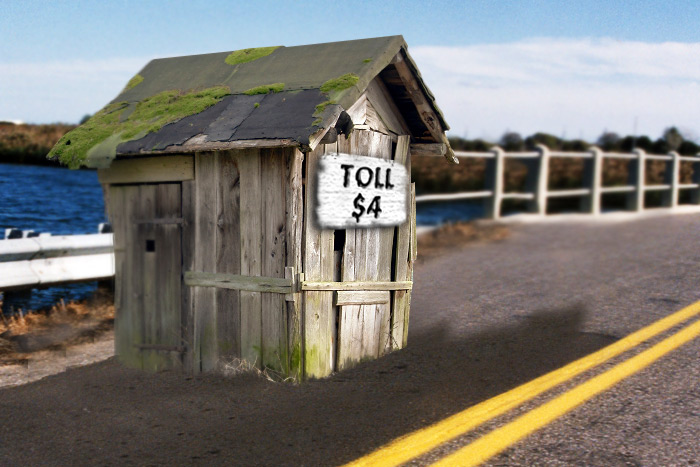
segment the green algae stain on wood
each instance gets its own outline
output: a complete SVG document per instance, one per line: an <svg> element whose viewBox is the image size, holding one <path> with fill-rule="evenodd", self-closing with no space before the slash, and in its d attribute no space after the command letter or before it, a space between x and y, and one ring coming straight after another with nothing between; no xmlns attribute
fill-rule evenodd
<svg viewBox="0 0 700 467"><path fill-rule="evenodd" d="M281 46L273 46L269 47L251 48L238 50L233 52L226 57L225 62L230 65L234 65L251 62L253 61L269 55Z"/></svg>
<svg viewBox="0 0 700 467"><path fill-rule="evenodd" d="M144 79L142 75L137 74L129 80L129 81L125 87L122 91L122 93L123 93L132 89L142 82L143 82Z"/></svg>
<svg viewBox="0 0 700 467"><path fill-rule="evenodd" d="M85 123L63 136L48 154L48 158L57 158L64 164L73 169L79 168L93 154L92 149L100 149L97 152L100 159L109 160L115 156L117 145L123 142L140 138L149 133L158 131L165 125L198 113L217 103L231 92L226 86L216 86L207 89L182 93L178 91L165 91L138 102L126 119L119 118L129 105L125 102L112 103L103 108Z"/></svg>
<svg viewBox="0 0 700 467"><path fill-rule="evenodd" d="M244 91L244 94L249 95L254 95L274 93L280 92L284 89L285 85L284 83L274 83L272 84L260 85Z"/></svg>
<svg viewBox="0 0 700 467"><path fill-rule="evenodd" d="M289 376L294 378L295 380L300 381L302 377L303 368L302 367L302 353L301 344L302 343L298 342L292 345L290 357L290 361Z"/></svg>

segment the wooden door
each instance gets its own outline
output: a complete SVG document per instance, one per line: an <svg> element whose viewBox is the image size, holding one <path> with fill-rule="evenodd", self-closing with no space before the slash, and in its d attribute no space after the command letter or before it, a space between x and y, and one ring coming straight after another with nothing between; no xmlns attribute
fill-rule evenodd
<svg viewBox="0 0 700 467"><path fill-rule="evenodd" d="M161 184L111 185L109 192L110 214L115 232L116 285L115 296L116 313L115 322L116 353L122 361L132 366L154 370L180 366L183 344L181 311L182 263L182 236L181 183L162 183Z"/></svg>

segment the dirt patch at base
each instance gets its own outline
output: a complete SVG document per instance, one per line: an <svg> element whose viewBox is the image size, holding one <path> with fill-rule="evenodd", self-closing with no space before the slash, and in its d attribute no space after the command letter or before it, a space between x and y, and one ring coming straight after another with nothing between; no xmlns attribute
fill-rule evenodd
<svg viewBox="0 0 700 467"><path fill-rule="evenodd" d="M417 238L418 246L418 260L432 258L466 245L478 242L499 241L507 238L510 232L508 228L502 225L490 222L485 222L473 221L471 222L460 222L446 225L421 235Z"/></svg>

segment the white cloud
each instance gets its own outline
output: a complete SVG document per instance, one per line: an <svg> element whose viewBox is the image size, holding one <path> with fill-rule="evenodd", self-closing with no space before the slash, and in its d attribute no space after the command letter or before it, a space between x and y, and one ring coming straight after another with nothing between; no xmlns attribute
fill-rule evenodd
<svg viewBox="0 0 700 467"><path fill-rule="evenodd" d="M412 47L411 52L452 129L451 135L497 139L507 129L527 135L539 130L568 137L595 140L604 129L630 135L634 130L634 120L638 121L638 133L658 137L666 126L676 125L698 135L700 124L700 43L657 43L627 42L604 39L560 40L545 38L506 44L479 45L460 47Z"/></svg>
<svg viewBox="0 0 700 467"><path fill-rule="evenodd" d="M78 60L61 62L37 63L0 63L0 120L20 120L39 123L54 122L77 122L83 115L97 111L118 94L131 77L139 71L151 58L106 59L95 61Z"/></svg>

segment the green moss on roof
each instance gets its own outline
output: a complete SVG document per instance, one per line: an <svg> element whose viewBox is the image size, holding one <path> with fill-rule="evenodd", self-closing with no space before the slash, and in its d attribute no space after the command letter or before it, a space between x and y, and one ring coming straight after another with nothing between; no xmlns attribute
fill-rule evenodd
<svg viewBox="0 0 700 467"><path fill-rule="evenodd" d="M143 81L145 79L139 74L137 74L129 80L122 92L125 92L135 87Z"/></svg>
<svg viewBox="0 0 700 467"><path fill-rule="evenodd" d="M271 92L275 93L280 92L284 89L285 85L284 83L272 83L274 84L269 84L258 86L244 91L244 94L248 95L267 94Z"/></svg>
<svg viewBox="0 0 700 467"><path fill-rule="evenodd" d="M370 63L373 59L371 58L367 58L363 60L363 63Z"/></svg>
<svg viewBox="0 0 700 467"><path fill-rule="evenodd" d="M176 91L165 91L138 102L128 117L120 122L120 116L130 104L123 102L113 103L108 105L83 124L62 137L48 155L49 159L56 157L64 164L72 168L78 168L84 163L89 151L111 137L115 140L110 143L111 151L115 151L118 143L142 137L146 134L157 131L165 125L202 111L218 102L231 92L228 87L217 86L202 90L183 93Z"/></svg>
<svg viewBox="0 0 700 467"><path fill-rule="evenodd" d="M319 91L326 93L331 92L335 92L344 90L353 86L358 82L359 76L353 73L347 73L336 78L331 79L322 84Z"/></svg>
<svg viewBox="0 0 700 467"><path fill-rule="evenodd" d="M337 103L336 102L332 100L328 100L326 101L321 103L315 106L315 111L313 115L315 116L319 115L325 110L328 105L332 105Z"/></svg>
<svg viewBox="0 0 700 467"><path fill-rule="evenodd" d="M250 62L269 55L281 46L273 46L269 47L251 48L238 50L233 52L226 57L225 62L230 65L235 65Z"/></svg>

